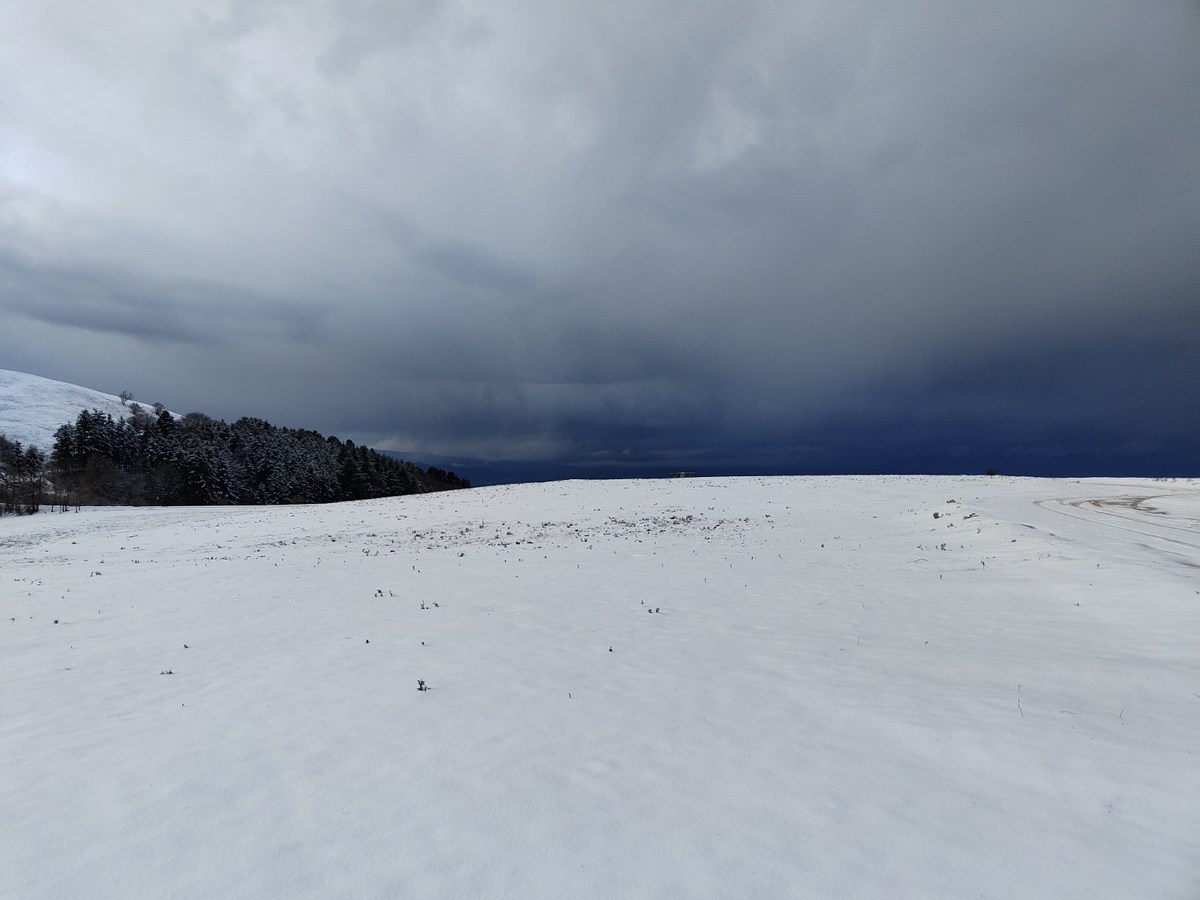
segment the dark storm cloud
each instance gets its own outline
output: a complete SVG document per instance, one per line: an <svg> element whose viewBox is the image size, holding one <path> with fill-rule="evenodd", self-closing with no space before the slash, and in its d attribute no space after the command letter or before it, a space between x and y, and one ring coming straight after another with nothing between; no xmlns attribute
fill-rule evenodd
<svg viewBox="0 0 1200 900"><path fill-rule="evenodd" d="M31 264L0 252L0 291L4 294L7 313L102 340L106 334L140 341L208 345L251 339L311 342L318 336L318 322L326 316L325 310L295 306L282 307L246 291L192 282L171 282L154 278L140 278L130 273L93 267L55 267Z"/></svg>
<svg viewBox="0 0 1200 900"><path fill-rule="evenodd" d="M1197 293L1194 137L1197 9L1182 3L947 4L893 9L873 4L680 3L544 4L312 2L199 3L187 11L120 3L4 14L13 49L0 62L0 364L103 387L111 382L229 418L248 413L430 455L742 466L870 467L890 458L934 468L933 457L974 465L989 452L1065 459L1110 448L1190 446L1199 440L1177 398L1195 395L1194 342L1180 339ZM30 364L30 337L58 349Z"/></svg>
<svg viewBox="0 0 1200 900"><path fill-rule="evenodd" d="M481 292L512 296L516 298L536 294L538 287L538 279L532 270L490 255L483 249L451 241L442 241L423 250L418 258L448 281L477 289Z"/></svg>

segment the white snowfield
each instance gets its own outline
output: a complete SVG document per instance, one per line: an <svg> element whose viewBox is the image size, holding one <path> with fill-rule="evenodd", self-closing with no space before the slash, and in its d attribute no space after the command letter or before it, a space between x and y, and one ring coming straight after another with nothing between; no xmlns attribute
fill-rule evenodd
<svg viewBox="0 0 1200 900"><path fill-rule="evenodd" d="M7 898L1135 898L1200 898L1200 485L1195 481L1081 481L948 477L846 477L580 482L502 487L322 507L97 509L0 520L0 896Z"/></svg>

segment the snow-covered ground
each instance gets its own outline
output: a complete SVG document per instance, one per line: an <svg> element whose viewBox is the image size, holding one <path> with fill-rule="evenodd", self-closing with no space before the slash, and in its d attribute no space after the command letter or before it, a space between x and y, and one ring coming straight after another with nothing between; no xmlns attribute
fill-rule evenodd
<svg viewBox="0 0 1200 900"><path fill-rule="evenodd" d="M127 418L131 410L118 397L83 387L10 370L0 369L0 432L10 440L20 442L24 446L35 445L48 455L53 448L55 433L59 426L74 422L81 411L98 409L116 419ZM153 403L141 403L149 412Z"/></svg>
<svg viewBox="0 0 1200 900"><path fill-rule="evenodd" d="M0 896L18 898L384 897L627 898L1200 898L1200 484L1194 482L848 477L554 483L490 488L321 507L89 510L0 519Z"/></svg>

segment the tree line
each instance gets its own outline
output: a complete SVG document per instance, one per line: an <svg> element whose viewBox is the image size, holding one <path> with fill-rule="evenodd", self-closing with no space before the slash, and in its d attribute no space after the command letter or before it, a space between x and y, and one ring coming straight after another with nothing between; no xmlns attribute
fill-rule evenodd
<svg viewBox="0 0 1200 900"><path fill-rule="evenodd" d="M39 511L45 492L44 486L46 461L44 453L35 446L22 447L20 441L12 441L0 433L0 514L14 514L35 513Z"/></svg>
<svg viewBox="0 0 1200 900"><path fill-rule="evenodd" d="M258 418L242 418L231 424L194 412L178 418L160 407L152 413L133 403L131 417L121 420L98 410L82 410L74 422L58 427L48 460L36 447L25 448L0 436L0 464L5 512L35 512L47 495L55 505L188 505L318 503L367 499L468 487L470 482L433 466L426 470L367 448L310 430L280 428Z"/></svg>

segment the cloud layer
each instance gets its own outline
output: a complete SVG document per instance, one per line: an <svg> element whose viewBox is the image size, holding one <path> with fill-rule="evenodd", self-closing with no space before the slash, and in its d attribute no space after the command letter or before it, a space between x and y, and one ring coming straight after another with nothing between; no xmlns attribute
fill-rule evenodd
<svg viewBox="0 0 1200 900"><path fill-rule="evenodd" d="M730 3L229 2L182 4L17 4L0 14L7 45L0 66L0 365L233 417L250 414L436 457L824 466L876 434L881 455L1003 446L1062 455L1198 445L1196 424L1181 413L1198 396L1195 99L1200 12L1187 3L1090 2L929 5Z"/></svg>

